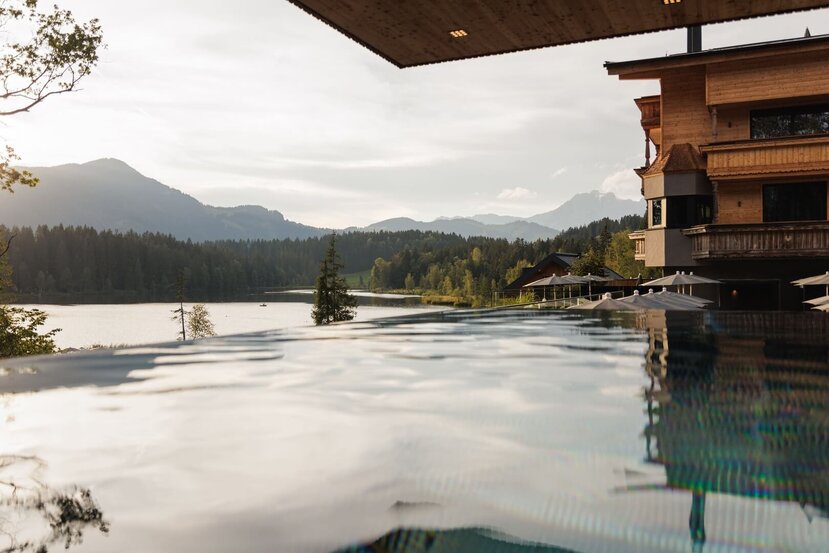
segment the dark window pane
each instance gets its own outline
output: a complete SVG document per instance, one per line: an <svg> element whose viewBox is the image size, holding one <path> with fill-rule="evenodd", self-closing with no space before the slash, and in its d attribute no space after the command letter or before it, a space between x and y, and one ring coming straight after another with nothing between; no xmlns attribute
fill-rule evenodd
<svg viewBox="0 0 829 553"><path fill-rule="evenodd" d="M822 134L829 134L829 105L815 105L763 110L756 110L751 112L751 138L755 139Z"/></svg>
<svg viewBox="0 0 829 553"><path fill-rule="evenodd" d="M658 226L662 224L662 199L658 200L652 200L652 226Z"/></svg>
<svg viewBox="0 0 829 553"><path fill-rule="evenodd" d="M752 138L771 138L789 136L790 118L788 115L769 114L770 115L756 115L752 114L751 123L751 128Z"/></svg>
<svg viewBox="0 0 829 553"><path fill-rule="evenodd" d="M827 208L826 185L825 181L817 183L777 184L763 185L763 222L803 221L820 220L827 220Z"/></svg>
<svg viewBox="0 0 829 553"><path fill-rule="evenodd" d="M712 222L712 196L704 195L693 195L691 196L673 196L667 199L667 222L666 226L669 228L686 228L692 226L703 224L707 224Z"/></svg>
<svg viewBox="0 0 829 553"><path fill-rule="evenodd" d="M797 135L802 135L823 134L829 132L829 112L822 112L818 113L798 113L793 116L792 127L793 133Z"/></svg>

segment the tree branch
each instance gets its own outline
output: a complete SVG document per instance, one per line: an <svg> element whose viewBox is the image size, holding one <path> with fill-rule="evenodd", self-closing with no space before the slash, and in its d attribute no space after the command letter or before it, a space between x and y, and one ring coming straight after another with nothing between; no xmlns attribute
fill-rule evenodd
<svg viewBox="0 0 829 553"><path fill-rule="evenodd" d="M10 248L11 244L13 240L17 235L12 235L7 242L5 248L1 253L0 251L0 258L1 258L6 255Z"/></svg>

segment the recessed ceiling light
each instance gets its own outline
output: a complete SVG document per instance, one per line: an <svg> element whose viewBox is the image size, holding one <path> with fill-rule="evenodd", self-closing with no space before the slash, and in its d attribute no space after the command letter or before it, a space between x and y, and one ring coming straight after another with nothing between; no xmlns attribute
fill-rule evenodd
<svg viewBox="0 0 829 553"><path fill-rule="evenodd" d="M663 4L663 5L667 5L678 4L682 2L682 0L662 0Z"/></svg>
<svg viewBox="0 0 829 553"><path fill-rule="evenodd" d="M463 37L468 36L468 34L465 30L461 29L457 29L459 30L454 30L449 32L450 35L454 38L459 38Z"/></svg>

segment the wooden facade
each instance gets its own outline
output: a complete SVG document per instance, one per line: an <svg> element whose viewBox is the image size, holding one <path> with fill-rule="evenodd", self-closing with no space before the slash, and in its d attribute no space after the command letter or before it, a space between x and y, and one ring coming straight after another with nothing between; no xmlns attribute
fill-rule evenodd
<svg viewBox="0 0 829 553"><path fill-rule="evenodd" d="M659 0L467 0L461 1L425 0L289 0L294 4L399 67L406 67L650 32L829 6L829 0L753 0L749 1L689 0L666 2Z"/></svg>
<svg viewBox="0 0 829 553"><path fill-rule="evenodd" d="M722 144L716 143L700 147L701 151L707 154L707 173L710 179L719 181L761 176L766 179L783 177L822 176L829 174L829 134L819 136L756 140L741 140Z"/></svg>
<svg viewBox="0 0 829 553"><path fill-rule="evenodd" d="M825 222L803 223L740 224L734 225L722 224L693 227L682 232L692 240L692 255L695 260L764 259L789 258L795 256L825 257L829 247L829 221Z"/></svg>
<svg viewBox="0 0 829 553"><path fill-rule="evenodd" d="M688 269L715 278L777 279L781 284L806 275L820 262L829 270L829 35L825 35L606 65L610 74L626 79L659 80L660 94L636 99L647 144L644 166L638 169L649 211L648 229L629 234L635 245L635 257L651 267L661 267L668 271ZM756 272L757 261L790 260L773 268L774 277ZM651 162L649 153L651 143L658 154ZM740 271L751 264L753 274ZM780 269L791 267L791 276Z"/></svg>

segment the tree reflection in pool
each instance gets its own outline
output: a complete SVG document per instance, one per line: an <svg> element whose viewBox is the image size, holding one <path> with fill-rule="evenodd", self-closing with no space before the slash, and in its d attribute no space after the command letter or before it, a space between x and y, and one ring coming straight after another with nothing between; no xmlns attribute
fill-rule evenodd
<svg viewBox="0 0 829 553"><path fill-rule="evenodd" d="M1 550L5 553L46 553L51 545L60 544L65 549L82 542L84 530L94 529L106 534L109 530L109 525L88 489L75 486L58 490L52 489L43 482L46 465L44 461L34 456L1 455L0 460L0 534L6 541Z"/></svg>

